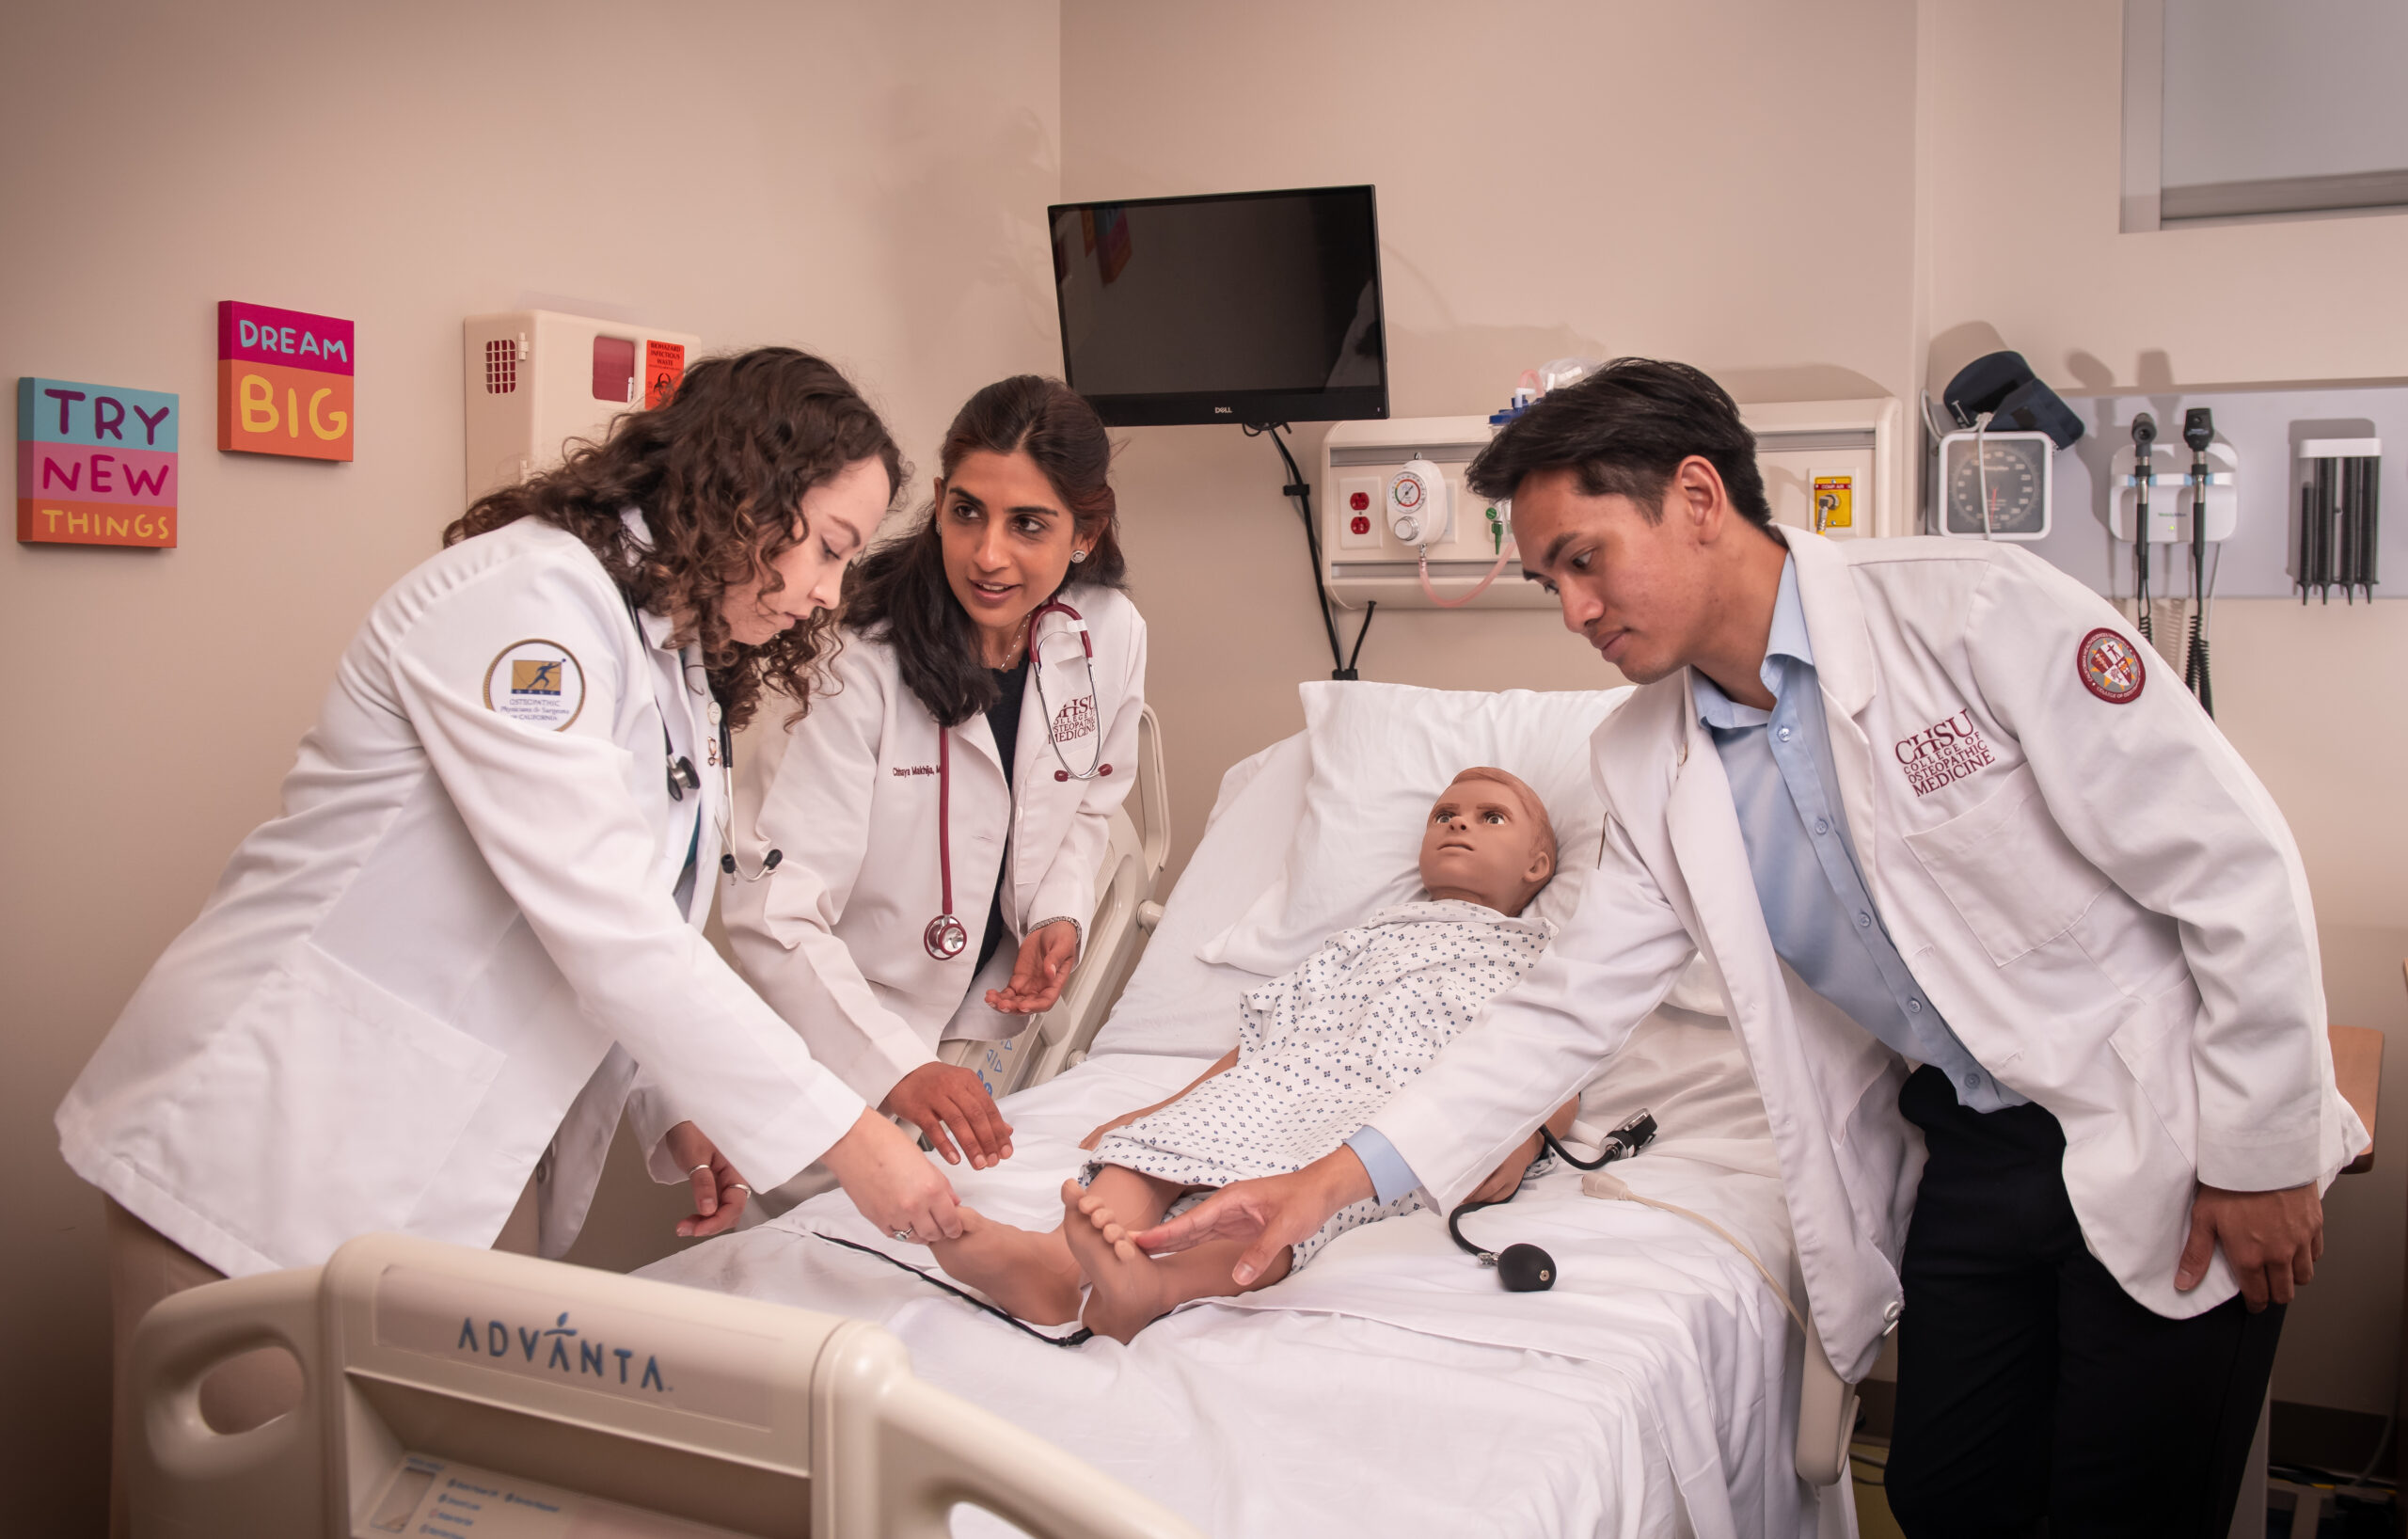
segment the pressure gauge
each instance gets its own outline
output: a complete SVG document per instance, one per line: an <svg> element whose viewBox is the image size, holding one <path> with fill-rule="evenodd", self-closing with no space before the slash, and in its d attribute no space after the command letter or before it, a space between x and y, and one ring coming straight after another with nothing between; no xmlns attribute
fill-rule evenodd
<svg viewBox="0 0 2408 1539"><path fill-rule="evenodd" d="M1386 511L1390 531L1400 544L1424 546L1443 538L1450 516L1448 485L1437 465L1418 455L1390 475L1386 484Z"/></svg>
<svg viewBox="0 0 2408 1539"><path fill-rule="evenodd" d="M2009 431L1979 435L1969 431L1950 434L1941 440L1942 533L1948 536L2028 541L2046 538L2052 527L2052 470L2054 444L2043 432Z"/></svg>

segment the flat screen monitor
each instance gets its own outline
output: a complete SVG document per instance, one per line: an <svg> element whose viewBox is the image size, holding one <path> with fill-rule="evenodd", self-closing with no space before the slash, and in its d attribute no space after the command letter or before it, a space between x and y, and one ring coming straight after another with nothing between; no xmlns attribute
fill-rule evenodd
<svg viewBox="0 0 2408 1539"><path fill-rule="evenodd" d="M1374 188L1365 185L1052 206L1049 223L1067 381L1115 425L1237 422L1242 424L1385 418L1389 414Z"/></svg>

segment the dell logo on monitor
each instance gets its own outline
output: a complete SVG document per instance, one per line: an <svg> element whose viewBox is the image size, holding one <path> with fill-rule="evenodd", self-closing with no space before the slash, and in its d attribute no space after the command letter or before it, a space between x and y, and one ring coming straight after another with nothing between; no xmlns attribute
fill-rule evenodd
<svg viewBox="0 0 2408 1539"><path fill-rule="evenodd" d="M1227 405L1217 405L1212 408L1215 415L1224 416L1233 414L1233 408Z"/></svg>

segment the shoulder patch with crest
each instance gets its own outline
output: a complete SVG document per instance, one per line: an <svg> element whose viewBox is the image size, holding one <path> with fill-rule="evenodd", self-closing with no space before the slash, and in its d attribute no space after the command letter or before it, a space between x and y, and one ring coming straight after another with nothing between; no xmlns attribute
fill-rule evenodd
<svg viewBox="0 0 2408 1539"><path fill-rule="evenodd" d="M2139 650L2117 631L2103 627L2091 630L2081 642L2077 650L2077 667L2084 687L2098 698L2112 705L2127 705L2140 697L2146 681L2146 668Z"/></svg>
<svg viewBox="0 0 2408 1539"><path fill-rule="evenodd" d="M586 691L580 665L567 648L548 640L531 639L504 647L489 667L483 682L483 701L487 708L528 726L553 731L565 730L580 713Z"/></svg>

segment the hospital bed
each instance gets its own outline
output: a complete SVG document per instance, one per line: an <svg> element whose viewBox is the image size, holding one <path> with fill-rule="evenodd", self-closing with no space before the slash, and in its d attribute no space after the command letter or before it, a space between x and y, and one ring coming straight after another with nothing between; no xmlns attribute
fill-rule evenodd
<svg viewBox="0 0 2408 1539"><path fill-rule="evenodd" d="M1814 1534L1853 1531L1846 1489L1823 1496L1843 1470L1854 1400L1747 1258L1687 1218L1582 1196L1575 1172L1558 1170L1465 1227L1485 1245L1529 1239L1556 1255L1563 1279L1547 1294L1510 1294L1448 1243L1432 1213L1365 1228L1332 1243L1308 1271L1263 1293L1184 1308L1121 1346L1101 1339L1066 1349L1016 1333L904 1269L935 1272L929 1252L878 1232L837 1192L656 1264L644 1276L875 1321L896 1335L928 1381L1034 1432L1212 1532ZM1162 911L1143 912L1134 968L1081 1001L1114 1007L1063 1027L1008 1085L1016 1155L991 1171L946 1170L961 1198L991 1216L1038 1229L1060 1219L1059 1183L1084 1162L1075 1142L1102 1120L1184 1086L1233 1040L1237 994L1284 966L1241 967L1218 942L1300 877L1290 865L1318 808L1315 725L1231 770L1203 841ZM1594 1135L1645 1103L1666 1129L1655 1150L1617 1168L1637 1193L1704 1214L1740 1238L1804 1307L1762 1105L1719 1017L1672 1006L1653 1016L1585 1102L1578 1128ZM1518 753L1493 721L1449 763L1498 762L1534 781L1558 813L1568 863L1596 847L1601 812L1565 819L1563 805L1587 796L1586 723L1541 752ZM1352 684L1306 687L1310 720L1321 690L1395 715L1352 727L1373 750L1350 774L1409 761L1417 720L1449 712L1441 692ZM955 1533L1008 1531L965 1511Z"/></svg>
<svg viewBox="0 0 2408 1539"><path fill-rule="evenodd" d="M348 1242L325 1266L223 1281L169 1297L143 1319L133 1353L144 1420L128 1487L136 1539L326 1535L449 1535L469 1539L712 1539L943 1534L957 1503L979 1503L1033 1533L1069 1539L1192 1539L1195 1530L1037 1436L915 1379L900 1341L873 1325L522 1257L388 1234ZM198 1388L209 1370L231 1355L279 1346L300 1362L306 1390L299 1409L246 1433L220 1436L203 1422Z"/></svg>
<svg viewBox="0 0 2408 1539"><path fill-rule="evenodd" d="M154 1515L219 1511L267 1489L359 1524L450 1480L533 1482L546 1501L615 1502L669 1527L588 1526L578 1533L801 1532L895 1531L1130 1533L1325 1531L1792 1535L1853 1532L1851 1504L1821 1495L1843 1469L1853 1400L1747 1258L1685 1217L1582 1197L1574 1172L1558 1171L1465 1227L1485 1243L1530 1239L1555 1254L1563 1278L1549 1294L1505 1294L1422 1214L1354 1231L1280 1287L1176 1311L1125 1346L1101 1339L1069 1350L1019 1335L909 1273L930 1254L875 1231L836 1191L625 1278L384 1238L356 1242L325 1269L200 1289L153 1311L136 1351L149 1430L136 1491L156 1532L215 1533L203 1520L161 1527ZM1288 859L1311 822L1318 722L1229 771L1205 838L1166 906L1149 896L1165 848L1160 744L1149 717L1139 785L1116 826L1087 952L1062 1002L981 1071L1009 1101L1017 1155L990 1172L947 1171L964 1199L1006 1221L1049 1228L1088 1128L1184 1085L1233 1039L1236 994L1267 975L1227 960L1228 935L1300 879ZM1736 1235L1803 1306L1761 1104L1719 1019L1669 1006L1647 1023L1584 1103L1576 1139L1648 1104L1666 1130L1656 1149L1618 1169L1639 1194L1698 1211ZM574 1327L602 1309L756 1341L722 1382L794 1415L741 1433L547 1380L523 1348L565 1309ZM515 1300L505 1357L445 1360L378 1335L376 1269L399 1264ZM205 1362L267 1339L293 1348L314 1387L300 1425L218 1439L199 1429L190 1389ZM1563 806L1586 792L1585 726L1555 745L1552 781L1494 724L1451 761L1503 763L1541 785L1575 854L1597 835ZM1397 710L1396 730L1432 716L1438 692L1350 684L1352 704ZM462 1348L484 1306L421 1311ZM507 1430L532 1453L491 1454L485 1427Z"/></svg>

